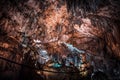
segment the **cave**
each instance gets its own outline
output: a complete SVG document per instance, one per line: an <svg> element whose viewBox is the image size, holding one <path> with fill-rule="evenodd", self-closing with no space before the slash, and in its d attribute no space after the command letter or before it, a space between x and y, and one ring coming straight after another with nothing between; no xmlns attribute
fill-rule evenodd
<svg viewBox="0 0 120 80"><path fill-rule="evenodd" d="M120 80L120 27L120 0L0 0L0 80Z"/></svg>

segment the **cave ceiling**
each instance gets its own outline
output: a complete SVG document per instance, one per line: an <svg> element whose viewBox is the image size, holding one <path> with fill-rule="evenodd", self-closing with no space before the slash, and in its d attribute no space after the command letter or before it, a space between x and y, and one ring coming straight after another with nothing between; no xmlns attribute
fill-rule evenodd
<svg viewBox="0 0 120 80"><path fill-rule="evenodd" d="M119 19L120 14L117 14L120 12L119 9L119 3L118 3L113 0L107 0L103 1L106 3L101 2L104 0L98 0L99 4L96 2L97 0L91 0L91 3L86 0L70 0L72 1L66 0L15 0L11 0L7 1L3 0L0 3L0 28L1 32L0 32L3 36L4 33L5 35L14 37L18 42L27 45L30 43L34 44L36 40L39 41L39 46L45 49L50 53L57 53L64 54L68 53L68 52L62 44L64 42L71 44L79 49L85 50L89 53L97 55L102 53L106 54L108 53L117 57L120 57L120 36L119 31L120 33L119 27L120 23L119 25L120 17ZM23 38L25 37L29 38L25 41L23 41L24 39Z"/></svg>

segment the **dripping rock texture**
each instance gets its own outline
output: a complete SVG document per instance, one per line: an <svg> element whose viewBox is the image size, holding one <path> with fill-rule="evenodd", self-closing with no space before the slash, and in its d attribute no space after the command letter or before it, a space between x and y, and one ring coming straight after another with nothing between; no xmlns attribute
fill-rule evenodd
<svg viewBox="0 0 120 80"><path fill-rule="evenodd" d="M4 57L4 58L18 62L22 64L34 65L36 63L32 60L31 56L30 51L26 52L24 52L30 49L25 47L30 45L32 48L35 44L34 45L34 40L39 40L39 47L43 48L48 51L48 54L52 55L57 53L57 55L61 56L65 56L71 52L61 43L65 42L71 44L75 47L83 50L87 52L90 56L89 62L93 68L93 72L98 71L102 71L112 80L119 80L120 78L120 23L120 1L118 0L0 0L0 56ZM7 77L11 80L20 80L15 78L19 78L24 77L29 80L44 79L45 75L44 77L42 73L41 72L39 76L34 70L27 69L21 66L7 62L1 59L0 60L0 76ZM28 59L24 56L25 54L28 58L30 55L30 59L26 60ZM65 78L66 80L68 79L69 80L69 78ZM31 74L29 76L29 73L33 73ZM47 77L49 80L49 76L47 76ZM98 80L97 78L94 80ZM28 78L31 77L33 78Z"/></svg>

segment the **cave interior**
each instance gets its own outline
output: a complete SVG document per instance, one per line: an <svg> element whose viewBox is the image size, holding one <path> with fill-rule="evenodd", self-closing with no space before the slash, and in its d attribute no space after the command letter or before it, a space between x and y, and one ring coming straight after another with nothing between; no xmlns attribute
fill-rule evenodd
<svg viewBox="0 0 120 80"><path fill-rule="evenodd" d="M0 0L0 80L120 80L120 27L120 0Z"/></svg>

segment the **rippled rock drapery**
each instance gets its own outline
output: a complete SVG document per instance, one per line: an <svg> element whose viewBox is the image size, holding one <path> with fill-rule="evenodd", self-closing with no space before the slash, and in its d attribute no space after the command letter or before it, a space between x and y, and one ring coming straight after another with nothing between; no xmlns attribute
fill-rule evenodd
<svg viewBox="0 0 120 80"><path fill-rule="evenodd" d="M107 76L114 76L119 77L120 73L120 67L119 69L120 63L119 64L120 54L120 28L119 30L120 22L120 13L119 15L120 9L119 11L120 6L119 1L109 0L89 0L91 1L85 0L35 0L37 1L31 0L11 0L7 1L5 0L1 0L0 3L0 34L14 37L18 42L24 46L26 46L30 44L34 45L33 42L35 40L40 40L40 42L39 46L44 49L46 49L49 53L50 54L54 54L58 53L59 55L60 56L69 54L69 50L68 50L60 43L65 42L70 43L79 49L83 49L84 50L91 55L90 64L94 67L94 71L99 70L99 69L103 71L109 75Z"/></svg>

